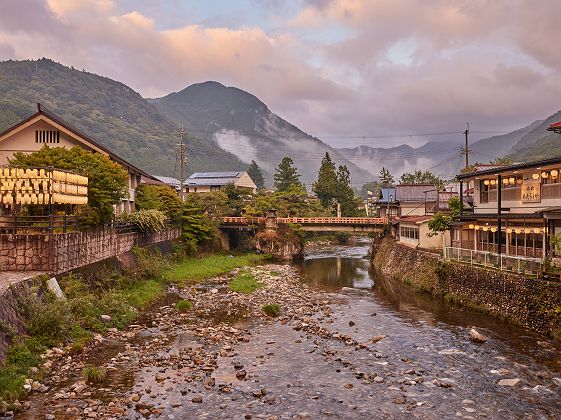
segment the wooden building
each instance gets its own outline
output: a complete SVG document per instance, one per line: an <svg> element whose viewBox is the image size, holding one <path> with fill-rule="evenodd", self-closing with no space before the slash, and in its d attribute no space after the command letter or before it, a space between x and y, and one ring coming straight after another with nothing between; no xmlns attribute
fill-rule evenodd
<svg viewBox="0 0 561 420"><path fill-rule="evenodd" d="M15 152L31 153L39 150L45 145L52 147L62 147L69 148L78 146L96 153L100 153L123 166L128 173L128 195L115 210L117 214L124 212L130 212L135 210L135 189L141 182L141 177L153 178L152 176L116 155L108 149L74 127L60 117L49 111L37 103L38 112L0 133L0 165L5 165Z"/></svg>

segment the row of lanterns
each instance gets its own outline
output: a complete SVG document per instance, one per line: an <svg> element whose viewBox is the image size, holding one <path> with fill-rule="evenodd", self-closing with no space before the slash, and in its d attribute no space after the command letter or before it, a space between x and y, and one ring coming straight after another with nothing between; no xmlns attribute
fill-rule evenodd
<svg viewBox="0 0 561 420"><path fill-rule="evenodd" d="M6 205L17 204L27 205L32 204L46 205L50 204L51 196L49 193L41 193L37 194L33 193L16 193L15 196L11 194L5 194L0 196L0 202ZM87 204L88 200L88 196L81 196L57 193L53 193L52 196L52 204Z"/></svg>
<svg viewBox="0 0 561 420"><path fill-rule="evenodd" d="M67 183L81 185L88 185L88 177L61 170L54 170L41 168L41 169L3 167L5 168L0 168L0 182L12 181L13 182L31 180L35 181L40 180L47 180L51 179Z"/></svg>
<svg viewBox="0 0 561 420"><path fill-rule="evenodd" d="M540 173L532 173L532 179L537 181L541 178L546 179L549 177L556 180L559 176L559 170L552 170L550 171L543 171ZM523 182L522 178L508 177L504 177L502 181L504 185L521 185ZM484 185L489 185L493 186L498 184L498 180L494 179L484 179Z"/></svg>
<svg viewBox="0 0 561 420"><path fill-rule="evenodd" d="M535 228L505 228L506 233L510 234L514 232L514 233L519 234L523 233L528 234L533 233L538 234L544 232L546 232L546 228L535 227ZM490 231L494 234L497 230L497 227L493 226L489 227L490 226L482 226L471 224L469 224L469 229L477 230L481 230L485 232Z"/></svg>

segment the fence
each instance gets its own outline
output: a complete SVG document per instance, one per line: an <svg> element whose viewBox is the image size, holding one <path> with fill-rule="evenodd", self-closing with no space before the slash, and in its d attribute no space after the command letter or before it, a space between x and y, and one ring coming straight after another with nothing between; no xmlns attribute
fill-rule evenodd
<svg viewBox="0 0 561 420"><path fill-rule="evenodd" d="M507 271L525 274L538 275L542 269L542 263L541 259L515 256L501 254L485 251L478 251L470 249L453 247L445 247L444 252L444 259L449 260L459 261L475 265L497 269L503 271Z"/></svg>
<svg viewBox="0 0 561 420"><path fill-rule="evenodd" d="M0 233L9 234L23 234L56 233L65 233L68 231L76 230L79 224L78 216L72 215L51 215L44 216L20 215L4 215L0 216Z"/></svg>

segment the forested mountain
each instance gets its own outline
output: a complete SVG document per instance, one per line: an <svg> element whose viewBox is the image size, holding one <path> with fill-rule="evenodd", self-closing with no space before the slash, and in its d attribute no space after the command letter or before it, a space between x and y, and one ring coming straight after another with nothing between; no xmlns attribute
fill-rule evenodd
<svg viewBox="0 0 561 420"><path fill-rule="evenodd" d="M120 156L150 173L162 175L174 175L176 164L177 124L161 114L159 110L126 85L108 78L64 66L48 59L0 62L0 131L36 112L38 102ZM233 170L245 169L246 165L233 155L219 148L216 144L195 137L190 138L188 149L188 171Z"/></svg>
<svg viewBox="0 0 561 420"><path fill-rule="evenodd" d="M321 159L328 151L336 164L346 164L351 172L355 186L373 179L370 173L344 158L340 153L316 138L304 132L270 111L266 104L250 93L234 87L228 87L216 82L211 81L192 85L179 92L170 94L162 98L149 100L170 120L182 122L191 133L214 142L224 149L229 151L248 163L254 160L266 171L269 180L276 167L285 155L291 157L302 176L302 181L309 185L316 179Z"/></svg>

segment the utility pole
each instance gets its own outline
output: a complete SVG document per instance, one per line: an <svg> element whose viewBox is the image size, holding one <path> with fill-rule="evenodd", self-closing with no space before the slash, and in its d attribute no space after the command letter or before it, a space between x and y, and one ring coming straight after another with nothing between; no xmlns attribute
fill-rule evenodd
<svg viewBox="0 0 561 420"><path fill-rule="evenodd" d="M469 121L467 124L467 128L464 132L465 136L465 168L467 172L469 165L469 148L468 144L469 126Z"/></svg>
<svg viewBox="0 0 561 420"><path fill-rule="evenodd" d="M184 185L185 181L184 170L186 158L185 149L185 145L183 141L184 136L186 136L186 132L184 129L182 124L180 124L178 129L177 136L179 137L178 152L178 157L180 168L180 179L179 177L180 185L180 196L181 200L185 200L184 191Z"/></svg>

